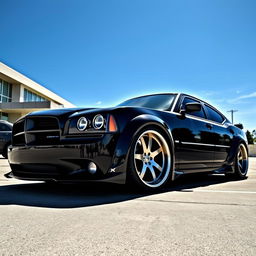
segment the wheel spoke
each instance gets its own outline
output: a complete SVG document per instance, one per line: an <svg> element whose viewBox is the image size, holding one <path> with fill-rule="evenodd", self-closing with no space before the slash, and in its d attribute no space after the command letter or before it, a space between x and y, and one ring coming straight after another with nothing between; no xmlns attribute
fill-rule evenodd
<svg viewBox="0 0 256 256"><path fill-rule="evenodd" d="M162 147L159 148L153 152L152 151L151 155L153 158L157 156L158 154L162 152Z"/></svg>
<svg viewBox="0 0 256 256"><path fill-rule="evenodd" d="M135 159L143 161L143 155L141 154L135 154L134 157Z"/></svg>
<svg viewBox="0 0 256 256"><path fill-rule="evenodd" d="M137 140L133 149L133 163L138 177L143 184L149 187L156 188L162 186L170 174L171 166L171 153L168 145L163 136L158 132L154 130L147 130L140 134Z"/></svg>
<svg viewBox="0 0 256 256"><path fill-rule="evenodd" d="M148 151L151 152L152 144L152 136L150 133L149 137L148 146Z"/></svg>
<svg viewBox="0 0 256 256"><path fill-rule="evenodd" d="M149 166L149 169L153 178L153 182L156 178L156 176L153 166L151 166L153 165Z"/></svg>
<svg viewBox="0 0 256 256"><path fill-rule="evenodd" d="M241 171L242 169L243 168L241 163L239 161L238 166Z"/></svg>
<svg viewBox="0 0 256 256"><path fill-rule="evenodd" d="M143 137L140 138L140 139L143 150L144 153L148 152L147 151L147 149L145 141Z"/></svg>
<svg viewBox="0 0 256 256"><path fill-rule="evenodd" d="M160 172L162 172L162 168L159 164L154 161L152 161L152 165L157 168Z"/></svg>
<svg viewBox="0 0 256 256"><path fill-rule="evenodd" d="M144 163L143 166L141 173L139 175L141 179L143 179L145 175L147 168L147 167Z"/></svg>

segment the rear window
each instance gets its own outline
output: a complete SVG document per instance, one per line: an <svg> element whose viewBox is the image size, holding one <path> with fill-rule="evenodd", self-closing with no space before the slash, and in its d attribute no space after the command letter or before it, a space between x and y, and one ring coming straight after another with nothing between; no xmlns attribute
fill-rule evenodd
<svg viewBox="0 0 256 256"><path fill-rule="evenodd" d="M221 114L220 114L216 111L214 110L210 107L206 105L205 105L207 112L207 119L213 121L220 123L221 123L225 120L224 119Z"/></svg>
<svg viewBox="0 0 256 256"><path fill-rule="evenodd" d="M12 129L8 126L5 124L0 123L0 131L11 131Z"/></svg>

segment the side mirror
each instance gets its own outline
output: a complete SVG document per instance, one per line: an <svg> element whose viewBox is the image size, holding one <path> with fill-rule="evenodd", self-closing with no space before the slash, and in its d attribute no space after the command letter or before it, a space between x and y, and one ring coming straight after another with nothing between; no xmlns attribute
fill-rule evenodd
<svg viewBox="0 0 256 256"><path fill-rule="evenodd" d="M194 102L192 103L186 103L185 108L186 109L182 111L188 113L194 112L201 111L202 107L200 103Z"/></svg>
<svg viewBox="0 0 256 256"><path fill-rule="evenodd" d="M186 103L185 108L186 109L181 109L180 112L181 115L185 115L185 113L189 113L194 112L201 111L202 107L200 103L194 102L192 103Z"/></svg>
<svg viewBox="0 0 256 256"><path fill-rule="evenodd" d="M234 125L242 130L244 128L243 125L243 124L239 123L240 124L236 124Z"/></svg>

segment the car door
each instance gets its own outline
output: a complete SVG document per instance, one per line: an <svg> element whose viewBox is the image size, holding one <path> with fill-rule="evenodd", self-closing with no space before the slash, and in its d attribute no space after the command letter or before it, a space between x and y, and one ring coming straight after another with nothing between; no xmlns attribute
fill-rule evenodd
<svg viewBox="0 0 256 256"><path fill-rule="evenodd" d="M234 132L233 131L226 122L226 118L214 108L207 104L205 104L205 110L207 117L207 119L211 122L213 126L214 140L215 148L214 159L214 163L215 167L220 167L225 164L226 161L228 156L233 137Z"/></svg>
<svg viewBox="0 0 256 256"><path fill-rule="evenodd" d="M176 142L176 160L178 165L178 169L184 172L189 173L195 172L206 171L213 168L214 150L214 135L212 130L213 126L207 122L205 111L202 105L202 110L190 113L186 113L183 117L181 116L179 124L179 134L175 137L180 139ZM179 109L185 109L185 105L188 103L198 103L203 104L198 100L191 97L184 96L180 103Z"/></svg>

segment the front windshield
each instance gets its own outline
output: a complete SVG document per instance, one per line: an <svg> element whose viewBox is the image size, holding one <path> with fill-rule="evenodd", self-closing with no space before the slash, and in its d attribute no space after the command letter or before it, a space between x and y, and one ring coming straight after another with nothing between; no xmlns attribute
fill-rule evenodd
<svg viewBox="0 0 256 256"><path fill-rule="evenodd" d="M170 108L173 103L176 94L158 94L160 95L156 95L144 96L127 100L117 106L127 106L142 107L154 109L159 110L166 110L170 109Z"/></svg>

